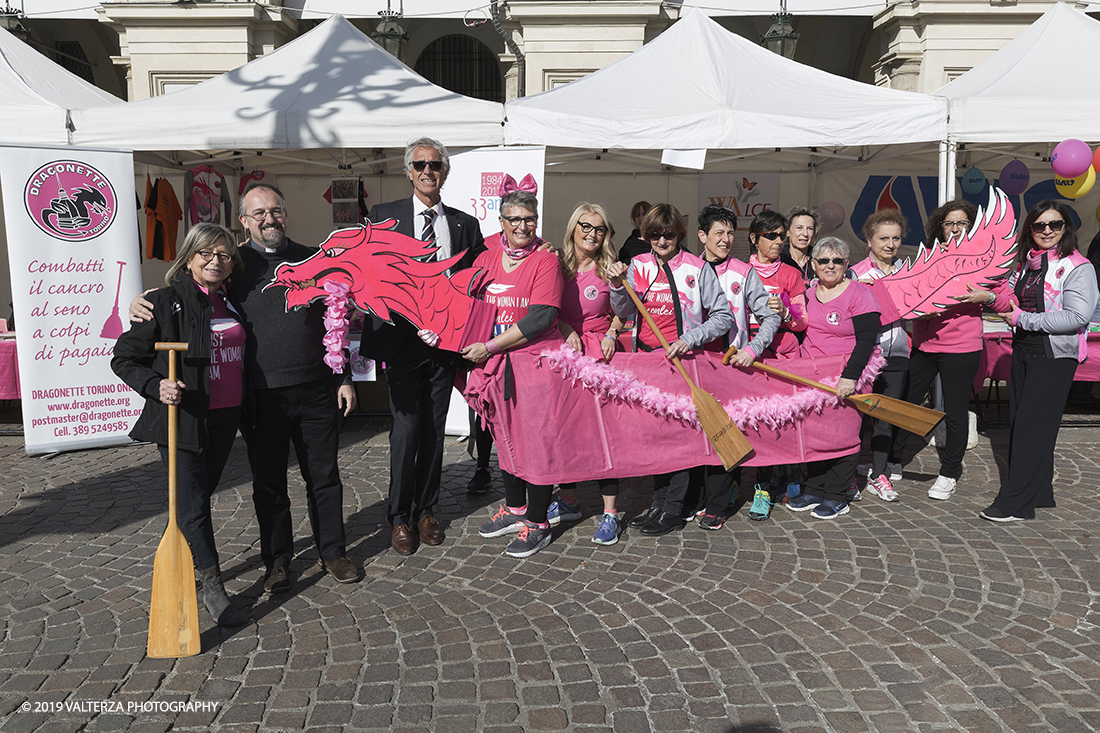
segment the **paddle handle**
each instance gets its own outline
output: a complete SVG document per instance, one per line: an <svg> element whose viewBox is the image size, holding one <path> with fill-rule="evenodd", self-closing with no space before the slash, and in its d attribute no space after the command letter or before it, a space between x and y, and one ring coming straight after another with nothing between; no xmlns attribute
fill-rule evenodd
<svg viewBox="0 0 1100 733"><path fill-rule="evenodd" d="M658 339L662 346L667 351L669 348L669 344L655 323L651 315L636 293L631 285L624 280L624 287L639 312ZM693 390L695 386L680 361L678 357L671 357L671 360L687 383Z"/></svg>
<svg viewBox="0 0 1100 733"><path fill-rule="evenodd" d="M168 409L168 485L169 492L168 503L168 519L169 527L177 527L177 454L178 432L178 404L169 404ZM180 342L157 342L154 347L156 351L168 351L168 379L173 382L177 382L176 365L176 352L188 350L188 344Z"/></svg>
<svg viewBox="0 0 1100 733"><path fill-rule="evenodd" d="M765 371L798 383L825 391L835 395L836 393L836 388L811 379L794 374L754 360L752 367ZM731 360L738 352L737 346L731 346L724 355L722 361L723 365L729 365Z"/></svg>

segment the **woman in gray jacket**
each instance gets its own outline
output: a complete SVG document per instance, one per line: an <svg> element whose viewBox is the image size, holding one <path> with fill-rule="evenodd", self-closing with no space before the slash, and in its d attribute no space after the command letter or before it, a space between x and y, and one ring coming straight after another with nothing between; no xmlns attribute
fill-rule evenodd
<svg viewBox="0 0 1100 733"><path fill-rule="evenodd" d="M1009 278L1019 305L1013 304L1010 311L997 314L1013 327L1013 346L1010 389L1010 461L1007 474L991 506L979 513L982 518L996 522L1011 522L1035 518L1035 509L1054 507L1053 476L1054 453L1063 410L1079 362L1087 359L1086 331L1099 297L1095 268L1077 250L1077 237L1070 211L1059 201L1045 200L1036 205L1028 214L1017 234L1017 271Z"/></svg>

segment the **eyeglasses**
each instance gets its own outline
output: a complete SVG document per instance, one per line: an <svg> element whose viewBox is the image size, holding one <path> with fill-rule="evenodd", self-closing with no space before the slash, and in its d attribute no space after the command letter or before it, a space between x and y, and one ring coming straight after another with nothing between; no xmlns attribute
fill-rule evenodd
<svg viewBox="0 0 1100 733"><path fill-rule="evenodd" d="M780 239L784 236L782 233L774 232L761 232L756 234L758 237L762 237L770 241L775 241Z"/></svg>
<svg viewBox="0 0 1100 733"><path fill-rule="evenodd" d="M679 235L677 232L668 231L664 232L651 232L647 233L648 240L652 242L657 242L663 239L670 242L674 242L679 239Z"/></svg>
<svg viewBox="0 0 1100 733"><path fill-rule="evenodd" d="M513 227L518 227L522 224L528 226L535 226L538 220L538 216L524 217L505 217L501 216L502 220L506 222Z"/></svg>
<svg viewBox="0 0 1100 733"><path fill-rule="evenodd" d="M1036 222L1031 225L1031 231L1036 234L1041 234L1049 227L1052 233L1056 233L1062 231L1065 221L1063 220L1054 220L1056 221L1044 222Z"/></svg>
<svg viewBox="0 0 1100 733"><path fill-rule="evenodd" d="M957 221L944 221L942 225L944 229L966 229L970 226L970 222L966 220L961 220Z"/></svg>
<svg viewBox="0 0 1100 733"><path fill-rule="evenodd" d="M604 226L594 226L588 223L580 222L579 227L584 234L588 234L594 231L598 237L603 237L609 232L608 227Z"/></svg>
<svg viewBox="0 0 1100 733"><path fill-rule="evenodd" d="M847 258L841 257L828 258L822 257L824 258L817 258L816 261L818 265L822 266L826 266L830 264L837 265L842 265L847 262Z"/></svg>
<svg viewBox="0 0 1100 733"><path fill-rule="evenodd" d="M277 208L266 211L257 211L247 215L258 223L262 223L269 216L276 220L282 220L286 213L285 209L280 208Z"/></svg>
<svg viewBox="0 0 1100 733"><path fill-rule="evenodd" d="M222 252L216 252L209 250L200 250L196 253L204 262L208 263L216 256L218 260L221 264L228 264L233 260L232 255Z"/></svg>
<svg viewBox="0 0 1100 733"><path fill-rule="evenodd" d="M430 168L431 171L438 172L443 169L443 162L439 160L434 160L430 161L412 161L412 167L417 172L423 172L426 167Z"/></svg>

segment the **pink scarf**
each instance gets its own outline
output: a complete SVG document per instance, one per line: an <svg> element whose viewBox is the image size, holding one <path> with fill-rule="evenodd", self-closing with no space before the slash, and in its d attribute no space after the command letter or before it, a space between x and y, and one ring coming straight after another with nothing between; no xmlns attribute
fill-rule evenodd
<svg viewBox="0 0 1100 733"><path fill-rule="evenodd" d="M758 259L756 254L752 254L749 261L751 266L755 269L762 280L774 276L779 269L782 263L779 259L772 263L767 264L761 263Z"/></svg>
<svg viewBox="0 0 1100 733"><path fill-rule="evenodd" d="M547 242L536 235L528 246L523 248L517 249L510 248L504 232L499 233L501 246L505 253L511 258L515 260L522 260L541 246Z"/></svg>
<svg viewBox="0 0 1100 733"><path fill-rule="evenodd" d="M1027 266L1029 270L1039 270L1042 266L1042 256L1051 250L1032 248L1028 254L1027 259Z"/></svg>

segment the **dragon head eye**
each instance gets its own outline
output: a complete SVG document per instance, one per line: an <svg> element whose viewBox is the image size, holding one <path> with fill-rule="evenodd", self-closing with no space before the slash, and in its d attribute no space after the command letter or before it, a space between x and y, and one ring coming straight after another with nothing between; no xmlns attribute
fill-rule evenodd
<svg viewBox="0 0 1100 733"><path fill-rule="evenodd" d="M337 257L341 255L345 250L345 248L331 248L329 249L322 250L327 257Z"/></svg>

